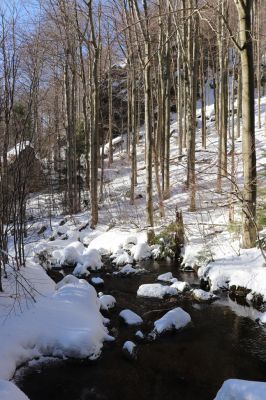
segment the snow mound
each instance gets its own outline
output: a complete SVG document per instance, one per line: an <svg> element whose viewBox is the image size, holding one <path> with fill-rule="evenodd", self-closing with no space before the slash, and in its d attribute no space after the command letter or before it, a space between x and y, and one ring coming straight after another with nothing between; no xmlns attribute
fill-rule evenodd
<svg viewBox="0 0 266 400"><path fill-rule="evenodd" d="M229 379L224 382L221 388L216 395L215 400L265 400L266 396L266 382L247 381L243 380L235 379Z"/></svg>
<svg viewBox="0 0 266 400"><path fill-rule="evenodd" d="M90 273L85 266L79 263L78 263L74 269L73 271L73 275L76 277L81 277L85 276L86 277L90 275Z"/></svg>
<svg viewBox="0 0 266 400"><path fill-rule="evenodd" d="M85 358L94 359L98 358L101 352L103 341L112 339L108 334L107 328L104 325L104 319L100 312L100 303L95 290L90 284L85 281L74 280L70 283L61 283L61 287L53 294L49 296L41 298L35 305L23 313L23 319L20 315L6 321L5 325L1 326L1 337L0 359L6 361L0 365L0 378L7 379L12 377L17 367L31 359L39 357L43 355L47 356L62 357Z"/></svg>
<svg viewBox="0 0 266 400"><path fill-rule="evenodd" d="M189 284L187 282L183 281L175 281L171 286L171 287L176 289L180 292L183 292L189 288Z"/></svg>
<svg viewBox="0 0 266 400"><path fill-rule="evenodd" d="M130 341L126 341L123 346L123 350L124 352L129 354L132 358L135 358L136 348L136 344L134 342Z"/></svg>
<svg viewBox="0 0 266 400"><path fill-rule="evenodd" d="M125 251L121 251L121 253L120 254L116 254L111 258L113 258L112 263L116 264L118 266L126 265L129 264L133 264L133 258Z"/></svg>
<svg viewBox="0 0 266 400"><path fill-rule="evenodd" d="M102 268L103 264L101 260L101 256L98 250L94 249L86 249L82 256L82 260L83 268L94 270L98 270Z"/></svg>
<svg viewBox="0 0 266 400"><path fill-rule="evenodd" d="M144 335L142 331L140 330L139 330L135 333L135 337L141 340L144 339Z"/></svg>
<svg viewBox="0 0 266 400"><path fill-rule="evenodd" d="M93 277L92 279L91 277L91 282L95 285L100 285L104 284L104 280L102 278L98 277Z"/></svg>
<svg viewBox="0 0 266 400"><path fill-rule="evenodd" d="M135 261L139 261L147 259L151 257L151 255L152 255L150 246L146 243L138 243L138 244L132 247L131 249L131 253Z"/></svg>
<svg viewBox="0 0 266 400"><path fill-rule="evenodd" d="M139 315L132 311L128 309L124 309L126 310L122 310L119 315L124 321L126 324L131 325L138 325L142 323L143 323L143 321L141 317Z"/></svg>
<svg viewBox="0 0 266 400"><path fill-rule="evenodd" d="M16 386L12 382L1 380L0 381L0 399L3 400L29 400L29 398Z"/></svg>
<svg viewBox="0 0 266 400"><path fill-rule="evenodd" d="M137 270L136 269L131 266L133 265L128 264L126 265L119 270L118 272L114 272L113 274L118 275L125 275L136 274L137 272Z"/></svg>
<svg viewBox="0 0 266 400"><path fill-rule="evenodd" d="M163 298L167 295L174 296L178 293L176 288L167 286L164 286L158 283L154 283L156 284L144 284L139 287L137 293L138 296L147 297Z"/></svg>
<svg viewBox="0 0 266 400"><path fill-rule="evenodd" d="M162 274L158 276L157 280L167 282L172 282L173 276L171 272L167 272L167 273Z"/></svg>
<svg viewBox="0 0 266 400"><path fill-rule="evenodd" d="M105 295L101 293L99 293L99 300L101 305L101 309L104 310L108 310L114 307L115 307L116 301L116 300L113 296L109 295Z"/></svg>
<svg viewBox="0 0 266 400"><path fill-rule="evenodd" d="M64 286L68 284L70 284L78 286L80 284L86 284L86 281L78 278L70 274L68 275L67 275L60 281L56 284L56 290L57 290Z"/></svg>
<svg viewBox="0 0 266 400"><path fill-rule="evenodd" d="M63 250L57 252L61 255L60 256L59 262L61 265L72 266L73 266L79 263L82 263L82 255L81 246L84 246L79 242L73 242L65 247Z"/></svg>
<svg viewBox="0 0 266 400"><path fill-rule="evenodd" d="M185 326L189 323L191 322L191 318L189 314L179 307L176 308L166 313L163 317L159 319L154 322L154 329L155 333L160 334L166 331L168 331L174 329L178 330L179 329Z"/></svg>
<svg viewBox="0 0 266 400"><path fill-rule="evenodd" d="M208 301L212 300L217 299L217 296L210 292L205 291L201 289L193 289L192 292L194 299L200 301L205 302L203 301Z"/></svg>

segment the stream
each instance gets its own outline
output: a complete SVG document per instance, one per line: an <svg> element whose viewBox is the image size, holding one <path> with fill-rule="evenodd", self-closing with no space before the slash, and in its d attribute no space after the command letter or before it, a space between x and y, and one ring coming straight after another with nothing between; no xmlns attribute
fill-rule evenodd
<svg viewBox="0 0 266 400"><path fill-rule="evenodd" d="M109 327L110 333L117 337L114 342L104 344L102 355L96 362L69 360L49 360L21 368L17 373L15 379L16 384L33 400L148 400L212 400L225 379L233 378L266 381L266 329L249 317L256 315L256 310L247 306L240 305L230 299L226 292L216 303L204 304L194 301L186 294L162 300L136 297L137 289L142 283L155 283L158 275L170 271L180 280L186 281L193 287L197 287L199 283L195 273L180 273L174 263L145 262L142 266L147 273L125 277L114 276L106 272L94 272L89 276L101 276L104 280L104 286L96 290L115 296L117 305L115 309L103 314L111 320ZM140 329L146 334L153 329L153 323L167 311L178 306L181 307L191 315L192 324L182 330L164 334L154 341L137 342L135 332ZM143 318L144 324L139 327L124 325L118 316L119 312L127 307ZM138 346L138 361L127 360L121 351L125 340L133 340Z"/></svg>

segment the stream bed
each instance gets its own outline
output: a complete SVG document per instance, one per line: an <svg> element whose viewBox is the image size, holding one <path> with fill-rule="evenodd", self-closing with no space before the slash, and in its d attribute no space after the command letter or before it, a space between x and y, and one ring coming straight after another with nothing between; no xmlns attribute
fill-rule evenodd
<svg viewBox="0 0 266 400"><path fill-rule="evenodd" d="M71 360L49 360L24 367L17 372L15 379L16 384L33 400L151 400L212 400L225 379L233 378L266 381L266 329L255 322L256 310L247 306L238 305L225 294L216 302L209 304L204 304L191 300L190 296L184 295L163 299L151 299L136 296L138 287L144 283L155 283L158 275L170 271L180 280L187 281L192 287L200 285L194 273L181 273L174 263L145 262L142 266L147 273L125 277L114 276L105 271L92 273L91 276L101 276L104 280L104 286L96 290L115 296L117 303L116 309L103 313L110 321L109 327L110 333L116 337L115 341L104 345L102 356L94 362ZM179 306L191 315L192 324L182 330L164 334L154 341L137 342L135 332L140 329L145 333L152 331L154 321L169 310ZM145 322L140 326L125 326L118 315L121 310L127 307L141 316ZM123 343L127 340L133 340L138 346L138 358L135 362L126 359L122 351Z"/></svg>

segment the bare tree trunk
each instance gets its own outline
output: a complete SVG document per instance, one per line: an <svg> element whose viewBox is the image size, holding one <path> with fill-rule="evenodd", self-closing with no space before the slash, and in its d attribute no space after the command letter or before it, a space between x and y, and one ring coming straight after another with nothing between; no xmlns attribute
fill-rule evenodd
<svg viewBox="0 0 266 400"><path fill-rule="evenodd" d="M256 228L256 153L255 142L254 99L254 77L253 54L253 39L251 33L251 14L252 0L235 0L239 18L240 44L240 48L242 71L242 99L243 127L242 144L243 166L244 177L242 227L242 247L249 248L254 246L257 237Z"/></svg>

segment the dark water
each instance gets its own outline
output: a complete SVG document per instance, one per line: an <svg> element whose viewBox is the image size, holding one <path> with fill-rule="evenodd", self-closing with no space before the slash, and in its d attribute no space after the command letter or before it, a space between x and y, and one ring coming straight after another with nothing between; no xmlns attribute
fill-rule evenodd
<svg viewBox="0 0 266 400"><path fill-rule="evenodd" d="M194 285L199 284L193 274L179 274L176 265L151 263L144 266L150 271L143 275L125 278L120 278L102 273L95 275L104 277L105 285L101 290L114 296L118 302L115 310L105 315L111 319L110 329L115 328L117 335L116 341L104 346L102 357L93 364L73 361L58 361L24 368L17 377L17 383L31 400L137 400L212 400L224 380L230 378L266 381L266 331L250 318L238 316L237 313L246 314L250 310L231 302L237 312L233 312L227 299L211 304L199 304L193 301L187 296L162 300L137 298L136 293L139 285L143 283L154 282L158 274L171 271L173 275ZM125 326L117 317L121 309L129 308L141 315L145 321L141 329L145 334L152 330L153 322L170 309L179 305L191 315L193 323L182 331L166 334L153 342L143 342L138 344L138 360L133 362L124 358L121 349L125 340L132 340L136 342L134 335L139 328Z"/></svg>

